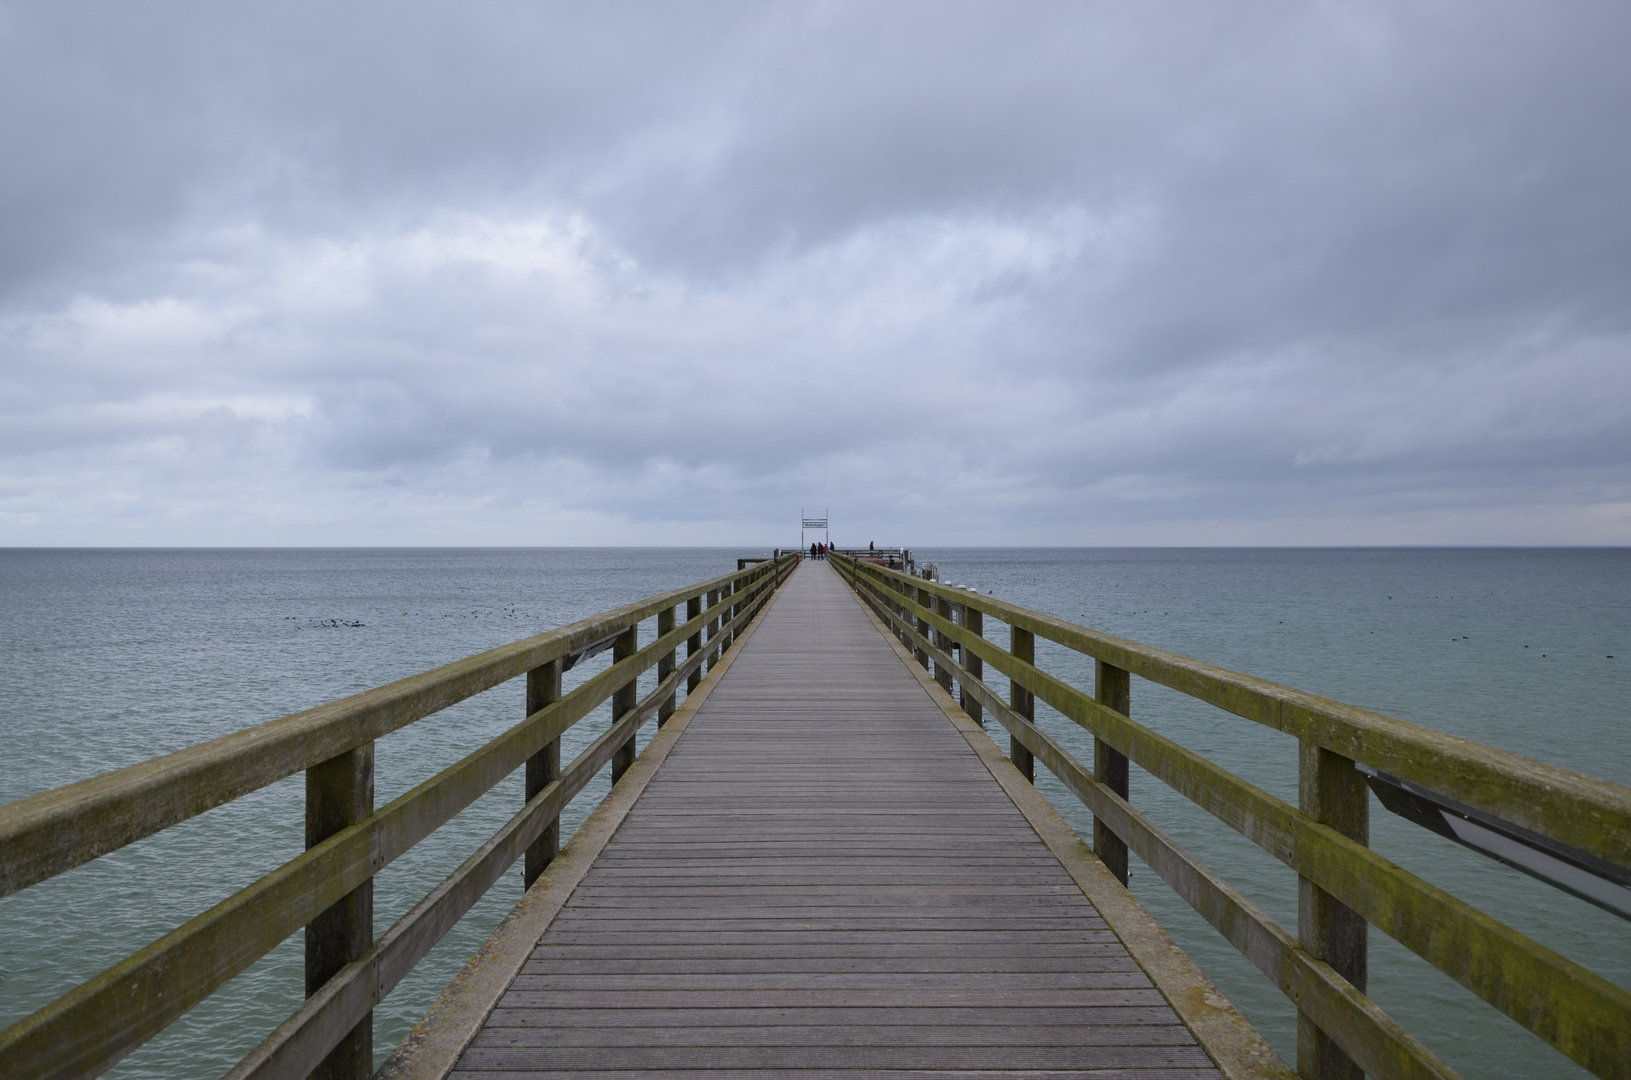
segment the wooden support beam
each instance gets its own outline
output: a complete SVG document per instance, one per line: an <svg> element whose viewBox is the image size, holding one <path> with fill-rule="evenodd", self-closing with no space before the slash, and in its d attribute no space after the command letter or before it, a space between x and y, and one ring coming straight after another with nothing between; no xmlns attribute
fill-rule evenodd
<svg viewBox="0 0 1631 1080"><path fill-rule="evenodd" d="M969 692L966 686L959 685L959 704L972 719L983 726L983 707L977 698ZM968 633L977 637L983 636L983 613L970 606L965 606L965 627ZM963 666L974 679L983 681L984 669L983 661L964 648L962 659Z"/></svg>
<svg viewBox="0 0 1631 1080"><path fill-rule="evenodd" d="M555 660L530 671L527 676L526 701L526 715L530 716L562 698L562 677L560 661ZM529 802L560 776L560 741L558 736L528 759L525 768L525 802ZM525 853L523 871L524 889L529 889L559 851L560 829L557 819L549 825Z"/></svg>
<svg viewBox="0 0 1631 1080"><path fill-rule="evenodd" d="M675 608L669 607L658 613L657 624L657 636L661 638L675 629ZM657 670L658 684L663 682L675 671L677 650L671 650L659 660ZM660 728L673 714L676 707L676 695L671 694L663 702L659 708L657 723Z"/></svg>
<svg viewBox="0 0 1631 1080"><path fill-rule="evenodd" d="M372 815L374 805L374 746L370 742L307 769L305 840L308 850L342 830ZM344 967L362 956L373 941L373 883L370 877L312 920L305 929L305 993L310 998ZM365 1014L311 1073L312 1080L364 1080L372 1074L372 1013Z"/></svg>
<svg viewBox="0 0 1631 1080"><path fill-rule="evenodd" d="M1306 740L1300 742L1299 781L1299 807L1307 816L1368 847L1369 791L1354 762ZM1368 925L1364 918L1307 878L1299 876L1298 943L1317 959L1325 962L1358 991L1365 993L1368 973ZM1299 1011L1297 1049L1298 1073L1307 1080L1363 1080L1364 1070L1305 1012Z"/></svg>
<svg viewBox="0 0 1631 1080"><path fill-rule="evenodd" d="M953 673L950 668L937 662L935 666L935 679L947 693L951 692L953 684ZM937 614L948 621L954 620L951 602L942 596L935 600ZM953 647L952 640L935 630L933 640L940 649L949 653Z"/></svg>
<svg viewBox="0 0 1631 1080"><path fill-rule="evenodd" d="M1011 641L1010 652L1016 659L1027 665L1034 665L1035 638L1033 633L1016 627L1011 627ZM1010 679L1010 706L1015 712L1028 721L1034 722L1034 695L1018 682ZM1031 751L1024 746L1018 738L1010 736L1010 758L1021 774L1029 781L1034 782L1034 759Z"/></svg>
<svg viewBox="0 0 1631 1080"><path fill-rule="evenodd" d="M720 619L716 610L713 616L706 625L706 640L708 647L708 658L705 664L706 669L710 670L719 661L721 654L716 638L719 633ZM717 588L707 591L707 608L713 611L720 602L721 590Z"/></svg>
<svg viewBox="0 0 1631 1080"><path fill-rule="evenodd" d="M721 586L721 601L728 604L722 617L722 624L728 626L736 615L737 607L736 603L730 603L736 592L736 583L728 582ZM732 641L732 633L728 630L723 630L720 654L729 649Z"/></svg>
<svg viewBox="0 0 1631 1080"><path fill-rule="evenodd" d="M917 588L915 596L916 603L922 607L931 608L934 602L933 594L925 588ZM920 615L914 617L914 624L917 632L925 638L929 638L932 632L930 623ZM914 655L918 662L925 670L929 670L931 666L928 652L920 647L914 646Z"/></svg>
<svg viewBox="0 0 1631 1080"><path fill-rule="evenodd" d="M635 733L631 732L627 741L617 748L611 759L611 782L615 785L635 759L636 753ZM612 723L614 724L636 706L637 683L632 679L613 693L612 701ZM638 651L638 624L634 624L619 636L613 647L613 664L631 657Z"/></svg>
<svg viewBox="0 0 1631 1080"><path fill-rule="evenodd" d="M691 622L703 613L702 599L700 595L686 599L686 622ZM703 650L703 634L700 630L686 640L686 654L687 660ZM697 690L705 674L700 666L691 671L687 678L687 690L688 696Z"/></svg>
<svg viewBox="0 0 1631 1080"><path fill-rule="evenodd" d="M1122 800L1129 800L1130 765L1127 757L1100 738L1094 738L1094 777ZM1130 674L1125 670L1101 661L1096 661L1095 701L1125 716L1130 716ZM1128 848L1124 840L1116 835L1105 822L1094 816L1094 851L1123 885L1129 884Z"/></svg>

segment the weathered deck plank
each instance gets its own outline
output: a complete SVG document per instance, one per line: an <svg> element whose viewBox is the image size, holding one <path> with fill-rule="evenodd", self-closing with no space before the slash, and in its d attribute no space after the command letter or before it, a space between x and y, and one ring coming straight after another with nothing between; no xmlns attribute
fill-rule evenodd
<svg viewBox="0 0 1631 1080"><path fill-rule="evenodd" d="M594 1074L597 1080L706 1072L748 1077L958 1076L1069 1075L1108 1072L1147 1079L1218 1076L1212 1062L1034 830L826 566L817 563L796 573L459 1060L454 1076L533 1078Z"/></svg>

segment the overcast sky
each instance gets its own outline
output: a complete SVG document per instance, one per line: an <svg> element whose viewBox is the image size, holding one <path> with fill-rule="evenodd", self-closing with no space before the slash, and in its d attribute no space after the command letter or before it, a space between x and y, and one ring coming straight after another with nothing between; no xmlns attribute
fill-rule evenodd
<svg viewBox="0 0 1631 1080"><path fill-rule="evenodd" d="M1631 543L1631 5L1613 3L644 3L0 3L0 544L772 544L796 540L798 511L830 509L838 542L1014 544Z"/></svg>

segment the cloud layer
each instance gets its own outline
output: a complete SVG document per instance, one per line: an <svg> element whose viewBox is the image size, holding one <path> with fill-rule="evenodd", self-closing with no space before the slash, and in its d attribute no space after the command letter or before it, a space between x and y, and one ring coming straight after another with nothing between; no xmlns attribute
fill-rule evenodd
<svg viewBox="0 0 1631 1080"><path fill-rule="evenodd" d="M742 3L702 5L283 5L248 13L216 5L7 5L0 14L0 451L0 543L780 543L801 507L830 508L841 539L925 543L1631 543L1631 65L1631 15L1617 5L1190 5Z"/></svg>

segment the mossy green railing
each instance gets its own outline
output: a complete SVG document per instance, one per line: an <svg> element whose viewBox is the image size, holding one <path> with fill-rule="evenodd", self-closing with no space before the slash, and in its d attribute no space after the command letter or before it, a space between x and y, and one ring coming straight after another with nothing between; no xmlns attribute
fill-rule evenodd
<svg viewBox="0 0 1631 1080"><path fill-rule="evenodd" d="M648 719L671 716L682 683L691 690L791 572L798 556L787 555L651 598L360 694L0 807L0 896L9 895L301 771L306 772L306 852L0 1033L0 1075L10 1080L89 1077L105 1071L297 931L306 928L306 1002L230 1073L231 1078L366 1077L372 1073L371 1011L519 858L529 887L557 851L559 813L608 762L614 783L634 760L635 733ZM528 679L524 720L377 811L373 807L373 740L523 674ZM526 769L526 803L520 811L380 937L372 936L372 877L505 778ZM611 726L563 770L559 762L560 735L611 698ZM579 658L612 648L612 664L563 696L561 674ZM636 702L636 679L655 665L657 688ZM656 639L639 647L639 624L655 617Z"/></svg>
<svg viewBox="0 0 1631 1080"><path fill-rule="evenodd" d="M1446 1078L1457 1074L1365 995L1367 925L1375 926L1601 1078L1631 1078L1631 993L1369 850L1367 782L1355 764L1404 780L1620 868L1631 867L1631 789L1093 630L970 591L910 576L835 553L832 563L949 692L956 681L965 710L993 715L1011 734L1011 758L1029 776L1041 760L1094 814L1094 848L1124 882L1130 848L1294 1002L1298 1011L1298 1072L1305 1077ZM1170 688L1299 739L1299 806L1292 806L1130 718L1130 674ZM1128 801L1128 762L1135 763L1293 869L1299 878L1299 925L1295 934L1282 927ZM1033 646L1038 636L1096 661L1095 693L1088 694L1036 666ZM1040 700L1094 736L1094 763L1086 766L1034 723L1034 702ZM1012 645L1006 651L982 637L986 618L1009 624ZM987 665L1010 680L1006 699L984 682Z"/></svg>

